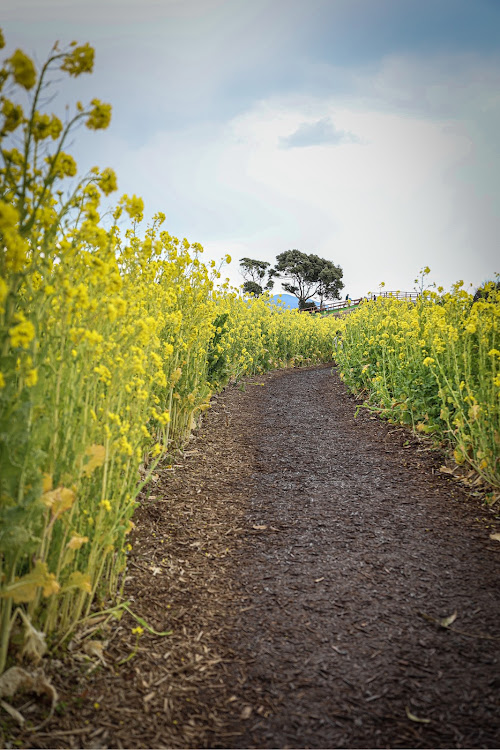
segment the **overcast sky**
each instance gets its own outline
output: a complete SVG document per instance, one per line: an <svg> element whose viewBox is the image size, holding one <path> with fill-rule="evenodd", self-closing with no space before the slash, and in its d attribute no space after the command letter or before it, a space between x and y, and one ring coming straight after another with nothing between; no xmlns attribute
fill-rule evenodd
<svg viewBox="0 0 500 750"><path fill-rule="evenodd" d="M95 164L116 169L120 191L143 196L148 216L163 210L169 233L203 244L207 258L234 257L226 273L234 284L241 284L238 259L245 256L273 262L277 254L292 247L330 259L344 269L345 290L353 297L376 290L382 280L388 289L412 290L418 269L430 265L433 279L447 288L459 278L475 286L500 271L500 0L1 0L0 21L7 40L7 54L19 46L42 63L54 42L89 41L96 49L95 73L60 85L58 105L98 97L113 104L112 126L104 133L78 131L73 148L82 172Z"/></svg>

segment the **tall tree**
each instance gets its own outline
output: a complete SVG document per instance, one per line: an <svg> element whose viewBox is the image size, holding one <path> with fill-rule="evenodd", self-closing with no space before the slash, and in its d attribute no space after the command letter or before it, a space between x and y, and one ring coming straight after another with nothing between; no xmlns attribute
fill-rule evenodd
<svg viewBox="0 0 500 750"><path fill-rule="evenodd" d="M339 292L344 286L342 281L343 271L341 267L328 260L321 258L314 254L307 254L295 249L278 254L276 266L271 271L272 275L288 281L282 283L283 289L297 297L299 301L299 309L304 309L307 301L314 296L319 296L321 308L325 299L332 299L339 298Z"/></svg>
<svg viewBox="0 0 500 750"><path fill-rule="evenodd" d="M271 263L247 258L240 259L240 272L244 279L243 292L257 296L263 295L264 289L268 290L273 288L274 283L272 280L272 272L269 271ZM263 281L268 274L268 280L264 287Z"/></svg>

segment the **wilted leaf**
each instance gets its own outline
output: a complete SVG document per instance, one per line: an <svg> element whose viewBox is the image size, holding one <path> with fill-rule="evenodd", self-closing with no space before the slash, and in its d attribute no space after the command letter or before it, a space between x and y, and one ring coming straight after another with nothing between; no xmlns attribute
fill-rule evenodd
<svg viewBox="0 0 500 750"><path fill-rule="evenodd" d="M60 586L56 579L55 575L48 573L42 587L43 587L43 595L46 597L59 593L60 589Z"/></svg>
<svg viewBox="0 0 500 750"><path fill-rule="evenodd" d="M77 588L85 592L90 594L92 590L91 583L90 575L87 573L82 573L79 571L74 571L69 577L68 582L64 585L63 590L65 591L72 588Z"/></svg>
<svg viewBox="0 0 500 750"><path fill-rule="evenodd" d="M267 525L254 525L251 527L255 530L265 530L267 529Z"/></svg>
<svg viewBox="0 0 500 750"><path fill-rule="evenodd" d="M456 620L457 616L457 611L456 611L447 617L442 619L439 621L439 625L444 628L448 627Z"/></svg>
<svg viewBox="0 0 500 750"><path fill-rule="evenodd" d="M75 531L67 544L68 549L75 550L79 549L84 544L89 541L88 536L82 536Z"/></svg>
<svg viewBox="0 0 500 750"><path fill-rule="evenodd" d="M35 597L37 588L42 587L44 596L48 597L59 592L60 588L54 574L50 574L47 568L47 564L41 561L37 561L32 571L4 587L0 594L0 598L6 598L11 597L15 604L32 601Z"/></svg>
<svg viewBox="0 0 500 750"><path fill-rule="evenodd" d="M52 489L53 483L52 476L44 472L43 476L42 485L43 491L44 493L49 491Z"/></svg>
<svg viewBox="0 0 500 750"><path fill-rule="evenodd" d="M74 491L66 487L59 487L52 491L46 492L42 495L41 500L51 511L53 518L58 517L63 512L71 508L76 498Z"/></svg>
<svg viewBox="0 0 500 750"><path fill-rule="evenodd" d="M83 474L86 476L90 476L94 470L104 464L106 456L106 448L102 445L94 444L86 449L86 454L89 458L89 459L83 468Z"/></svg>
<svg viewBox="0 0 500 750"><path fill-rule="evenodd" d="M36 630L26 618L24 621L25 630L24 641L22 652L22 656L27 658L35 664L38 664L47 650L47 647L44 632Z"/></svg>
<svg viewBox="0 0 500 750"><path fill-rule="evenodd" d="M108 642L104 642L96 640L88 640L83 645L83 650L87 655L91 657L95 657L105 666L107 666L103 653L104 649Z"/></svg>
<svg viewBox="0 0 500 750"><path fill-rule="evenodd" d="M441 465L439 471L440 469L440 472L448 474L453 474L453 470L449 468L444 465Z"/></svg>
<svg viewBox="0 0 500 750"><path fill-rule="evenodd" d="M473 421L477 419L480 414L481 408L478 404L473 404L469 409L469 418Z"/></svg>
<svg viewBox="0 0 500 750"><path fill-rule="evenodd" d="M494 533L489 535L491 540L500 541L500 533Z"/></svg>
<svg viewBox="0 0 500 750"><path fill-rule="evenodd" d="M247 705L243 709L240 715L241 720L245 720L249 719L252 713L252 707Z"/></svg>
<svg viewBox="0 0 500 750"><path fill-rule="evenodd" d="M420 718L411 713L407 705L406 710L406 714L408 718L409 719L414 722L418 723L427 724L431 722L431 720L427 718Z"/></svg>

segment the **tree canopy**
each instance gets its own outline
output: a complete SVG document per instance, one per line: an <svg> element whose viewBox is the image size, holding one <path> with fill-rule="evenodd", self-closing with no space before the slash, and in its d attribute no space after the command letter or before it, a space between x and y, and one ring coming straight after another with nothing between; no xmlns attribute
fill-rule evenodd
<svg viewBox="0 0 500 750"><path fill-rule="evenodd" d="M310 298L318 295L322 307L324 299L334 299L339 298L339 292L344 286L342 281L343 271L341 267L336 265L331 261L321 258L314 254L307 254L295 249L280 253L277 257L277 263L270 273L274 276L288 281L282 283L283 289L297 297L299 301L299 308L303 309Z"/></svg>
<svg viewBox="0 0 500 750"><path fill-rule="evenodd" d="M252 259L245 257L240 260L241 273L245 281L243 285L243 291L248 294L252 294L255 296L259 296L263 294L264 289L268 290L273 288L274 283L272 280L272 274L269 270L271 265L269 262ZM264 286L263 281L268 274L268 281Z"/></svg>

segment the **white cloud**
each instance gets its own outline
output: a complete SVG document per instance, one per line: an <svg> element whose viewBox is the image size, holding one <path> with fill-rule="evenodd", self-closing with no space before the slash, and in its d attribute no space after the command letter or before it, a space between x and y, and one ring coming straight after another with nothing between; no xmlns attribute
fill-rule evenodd
<svg viewBox="0 0 500 750"><path fill-rule="evenodd" d="M371 108L363 109L339 100L278 98L261 102L224 126L199 126L176 132L157 133L143 146L123 154L124 143L103 143L107 164L120 161L120 190L142 193L150 212L164 210L169 231L202 242L210 258L216 259L229 252L235 260L225 272L234 284L240 284L237 260L245 255L273 262L278 253L293 247L327 257L343 267L346 289L353 297L374 289L382 279L389 288L411 289L418 269L430 264L435 280L448 286L460 277L478 283L493 272L491 232L498 220L479 196L472 205L473 182L456 178L465 165L473 164L476 145L465 123L411 116ZM282 149L280 140L307 120L317 122L318 117L358 136L360 143L339 143L333 148L322 143L311 148ZM471 248L470 235L475 233L483 248Z"/></svg>

